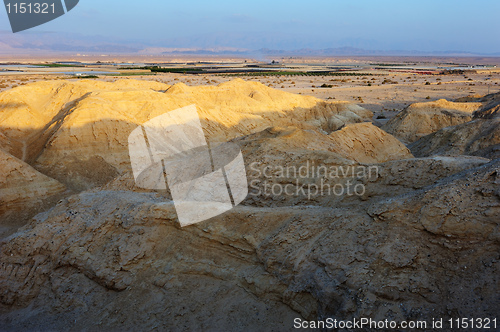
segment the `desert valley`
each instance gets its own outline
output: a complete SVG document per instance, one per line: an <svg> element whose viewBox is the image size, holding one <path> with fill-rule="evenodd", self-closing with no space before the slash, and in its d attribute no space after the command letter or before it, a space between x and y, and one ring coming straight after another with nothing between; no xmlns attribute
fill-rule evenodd
<svg viewBox="0 0 500 332"><path fill-rule="evenodd" d="M100 59L75 58L5 60L0 66L0 320L0 330L75 330L290 331L296 318L311 321L333 318L343 320L365 317L376 320L427 321L467 317L500 318L500 67L500 58L395 58L369 57L257 60L247 59ZM127 139L134 129L162 114L195 104L206 139L211 145L230 142L240 147L245 164L250 193L242 203L225 213L195 225L180 227L170 190L149 190L136 186ZM313 170L310 165L330 170L376 170L367 175L349 171L332 176ZM319 190L328 184L328 188L342 188L342 193ZM280 172L303 169L306 173Z"/></svg>

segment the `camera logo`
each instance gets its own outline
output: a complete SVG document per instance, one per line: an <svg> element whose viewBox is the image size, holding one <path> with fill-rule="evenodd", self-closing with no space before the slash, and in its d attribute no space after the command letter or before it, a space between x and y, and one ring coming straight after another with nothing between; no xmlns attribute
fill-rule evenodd
<svg viewBox="0 0 500 332"><path fill-rule="evenodd" d="M78 4L79 0L4 0L7 13L13 33L19 32L25 30L44 24L61 16L73 9Z"/></svg>
<svg viewBox="0 0 500 332"><path fill-rule="evenodd" d="M248 185L243 156L238 146L232 143L224 143L216 147L211 147L207 144L195 104L183 108L168 112L153 119L136 128L128 138L130 159L136 185L141 188L153 190L170 190L180 223L182 227L202 222L230 210L242 202L248 196Z"/></svg>

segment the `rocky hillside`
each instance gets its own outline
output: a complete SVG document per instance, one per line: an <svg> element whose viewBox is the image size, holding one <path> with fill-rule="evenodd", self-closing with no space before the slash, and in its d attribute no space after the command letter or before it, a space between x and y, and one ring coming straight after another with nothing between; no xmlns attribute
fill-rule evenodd
<svg viewBox="0 0 500 332"><path fill-rule="evenodd" d="M471 120L473 112L479 109L483 105L479 102L450 102L443 99L437 101L422 103L416 103L409 106L384 125L382 129L395 136L406 143L411 143L422 137L446 127L461 124Z"/></svg>
<svg viewBox="0 0 500 332"><path fill-rule="evenodd" d="M480 156L492 159L500 158L500 118L499 114L500 104L500 92L477 99L483 102L483 106L474 112L472 120L459 125L447 127L428 135L413 143L409 147L416 156L449 155L473 155Z"/></svg>
<svg viewBox="0 0 500 332"><path fill-rule="evenodd" d="M215 86L194 87L127 80L110 83L82 80L77 82L55 81L30 84L0 93L0 195L0 326L7 331L54 330L133 330L292 331L294 318L313 320L323 319L430 320L434 318L495 317L500 306L498 281L500 252L500 160L488 151L495 147L499 127L494 106L469 104L459 108L452 102L462 123L448 128L455 120L432 121L440 125L407 148L398 138L409 141L426 133L406 125L398 125L394 136L370 123L373 114L356 105L344 102L330 102L271 89L259 83L237 80ZM212 144L229 141L238 145L243 153L250 194L237 208L206 221L187 227L180 227L170 191L150 191L136 187L128 153L128 135L139 125L169 111L195 104L207 139ZM444 110L433 108L422 119L446 118ZM409 108L398 119L422 118Z"/></svg>

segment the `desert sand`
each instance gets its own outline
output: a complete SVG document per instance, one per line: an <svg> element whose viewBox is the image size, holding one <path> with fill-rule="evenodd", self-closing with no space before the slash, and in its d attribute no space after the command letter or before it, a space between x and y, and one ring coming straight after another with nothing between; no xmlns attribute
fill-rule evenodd
<svg viewBox="0 0 500 332"><path fill-rule="evenodd" d="M152 77L112 78L85 80L38 76L5 79L0 98L0 324L4 330L101 330L133 330L292 331L294 318L316 320L330 317L342 320L361 318L430 321L434 318L495 317L499 309L500 195L500 94L492 89L500 79L499 74L479 74L441 77L394 74L395 84L381 84L385 77L337 79L330 77L241 77L173 74L169 73ZM267 175L257 170L267 166L293 170L308 165L362 169L376 168L377 172L365 177L350 173L328 179L331 186L363 185L360 195L287 195L252 191L244 202L230 211L197 225L181 228L169 192L140 189L134 184L126 137L139 125L169 111L195 104L208 142L234 142L242 150L249 180L296 189L319 184L324 178L314 171L303 177ZM339 86L319 89L325 83Z"/></svg>

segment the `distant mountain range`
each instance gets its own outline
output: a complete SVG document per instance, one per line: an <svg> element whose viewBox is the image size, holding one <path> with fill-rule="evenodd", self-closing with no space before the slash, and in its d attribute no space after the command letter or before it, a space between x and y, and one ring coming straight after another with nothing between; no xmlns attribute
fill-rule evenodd
<svg viewBox="0 0 500 332"><path fill-rule="evenodd" d="M141 55L197 55L226 56L231 55L249 57L286 57L301 56L305 57L324 56L500 56L500 52L488 54L459 51L446 51L426 52L411 50L373 50L351 47L345 47L318 49L305 48L294 50L284 50L264 48L254 50L241 48L229 47L180 48L164 47L139 43L123 43L92 36L87 37L79 36L55 34L50 33L14 35L10 33L0 32L0 55L12 55L23 54L36 55L68 53L73 54L118 54Z"/></svg>
<svg viewBox="0 0 500 332"><path fill-rule="evenodd" d="M429 55L434 56L438 55L449 56L484 56L488 55L493 56L499 56L500 53L492 54L481 54L469 52L457 51L445 51L425 52L413 50L368 50L359 48L347 47L340 47L341 48L313 49L302 49L290 51L263 49L259 51L265 54L277 56L277 55L282 56L294 55L301 56L351 56L355 55L362 56L366 55L389 56L401 56L405 55L422 56Z"/></svg>

